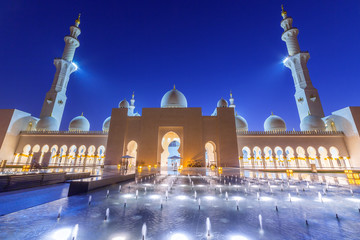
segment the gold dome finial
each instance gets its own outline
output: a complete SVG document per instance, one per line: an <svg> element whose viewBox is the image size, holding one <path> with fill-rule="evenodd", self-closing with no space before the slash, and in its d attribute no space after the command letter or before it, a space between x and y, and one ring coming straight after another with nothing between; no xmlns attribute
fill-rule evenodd
<svg viewBox="0 0 360 240"><path fill-rule="evenodd" d="M176 87L175 89L175 84L174 84L173 88L175 91Z"/></svg>
<svg viewBox="0 0 360 240"><path fill-rule="evenodd" d="M81 13L79 13L78 17L75 21L76 26L79 26L80 22L80 19Z"/></svg>
<svg viewBox="0 0 360 240"><path fill-rule="evenodd" d="M134 100L134 92L133 90L132 97Z"/></svg>
<svg viewBox="0 0 360 240"><path fill-rule="evenodd" d="M232 91L230 89L230 98L232 98Z"/></svg>
<svg viewBox="0 0 360 240"><path fill-rule="evenodd" d="M272 111L271 114L272 115L274 115Z"/></svg>
<svg viewBox="0 0 360 240"><path fill-rule="evenodd" d="M284 19L287 17L287 13L284 9L283 4L281 6L282 10L281 14Z"/></svg>
<svg viewBox="0 0 360 240"><path fill-rule="evenodd" d="M81 116L83 116L83 112L82 111Z"/></svg>

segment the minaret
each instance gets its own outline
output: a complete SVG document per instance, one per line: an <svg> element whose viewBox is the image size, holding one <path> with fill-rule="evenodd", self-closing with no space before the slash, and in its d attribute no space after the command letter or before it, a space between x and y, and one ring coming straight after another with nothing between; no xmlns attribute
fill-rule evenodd
<svg viewBox="0 0 360 240"><path fill-rule="evenodd" d="M297 37L299 30L296 28L292 27L293 19L287 16L287 14L282 5L282 12L281 14L283 18L281 22L281 26L284 30L281 39L286 42L286 44L289 56L284 60L284 65L291 69L292 74L294 81L296 91L295 94L295 98L298 110L300 121L304 118L310 114L320 117L324 117L324 114L317 89L313 87L309 74L307 66L307 61L309 60L310 56L308 52L301 52Z"/></svg>
<svg viewBox="0 0 360 240"><path fill-rule="evenodd" d="M229 107L235 108L236 105L234 103L234 99L232 95L232 93L230 90L230 96L229 103L230 103Z"/></svg>
<svg viewBox="0 0 360 240"><path fill-rule="evenodd" d="M132 97L130 101L129 112L129 116L133 116L134 114L135 104L134 93L133 91Z"/></svg>
<svg viewBox="0 0 360 240"><path fill-rule="evenodd" d="M71 73L77 70L77 66L72 62L76 48L80 46L79 40L76 38L80 35L81 31L79 27L80 21L80 13L78 17L75 21L74 26L70 26L70 35L65 36L64 40L65 42L65 47L63 53L62 58L54 58L54 64L56 68L56 71L51 88L47 93L43 106L41 111L40 118L51 116L55 118L58 122L60 128L61 121L67 98L66 95L66 91L69 80L69 77Z"/></svg>

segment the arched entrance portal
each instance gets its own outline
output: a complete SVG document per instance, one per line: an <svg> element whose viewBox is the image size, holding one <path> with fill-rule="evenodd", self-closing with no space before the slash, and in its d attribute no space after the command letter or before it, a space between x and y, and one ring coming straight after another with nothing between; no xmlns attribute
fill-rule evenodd
<svg viewBox="0 0 360 240"><path fill-rule="evenodd" d="M180 137L175 132L171 131L166 133L163 137L161 141L161 145L163 150L161 154L161 166L173 166L176 164L177 166L181 165L181 156L179 151L180 145Z"/></svg>
<svg viewBox="0 0 360 240"><path fill-rule="evenodd" d="M137 154L137 150L138 144L133 140L129 142L127 146L127 150L126 155L133 157L133 158L126 159L128 168L131 169L134 167L136 167Z"/></svg>
<svg viewBox="0 0 360 240"><path fill-rule="evenodd" d="M216 148L215 144L211 141L210 141L205 144L205 151L206 167L217 166Z"/></svg>

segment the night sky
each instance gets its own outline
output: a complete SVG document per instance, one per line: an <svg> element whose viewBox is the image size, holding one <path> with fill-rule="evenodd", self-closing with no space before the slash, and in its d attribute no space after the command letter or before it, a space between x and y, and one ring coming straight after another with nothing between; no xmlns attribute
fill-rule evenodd
<svg viewBox="0 0 360 240"><path fill-rule="evenodd" d="M263 130L263 121L273 112L286 120L288 130L299 129L299 119L294 98L295 90L290 70L283 66L282 61L287 55L286 45L281 39L282 29L279 24L282 19L280 5L284 2L288 15L294 18L294 26L300 30L299 41L302 51L309 51L311 56L308 66L314 86L318 89L325 113L329 115L333 111L349 106L359 106L360 36L360 0L294 0L290 1L248 0L161 0L94 1L84 0L40 1L18 0L14 1L3 1L0 11L1 36L0 41L1 96L0 108L16 108L39 116L46 92L50 89L55 71L52 59L62 56L64 45L63 37L69 33L69 27L81 12L81 25L80 46L76 51L74 59L80 69L71 75L67 93L67 103L61 125L61 130L66 130L71 119L83 112L90 122L92 130L101 130L104 119L110 115L113 108L125 97L128 101L135 90L136 111L141 112L142 108L159 107L162 96L175 85L186 96L189 107L201 107L204 115L210 115L221 97L228 99L232 89L237 112L247 119L249 130Z"/></svg>

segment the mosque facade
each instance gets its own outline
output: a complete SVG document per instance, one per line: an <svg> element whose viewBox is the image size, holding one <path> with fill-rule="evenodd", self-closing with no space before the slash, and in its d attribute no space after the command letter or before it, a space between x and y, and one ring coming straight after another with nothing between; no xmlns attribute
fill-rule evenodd
<svg viewBox="0 0 360 240"><path fill-rule="evenodd" d="M282 20L280 24L284 31L281 38L287 45L288 55L283 64L291 70L295 88L295 101L298 109L301 131L288 131L285 122L281 117L272 114L264 121L264 131L252 131L248 129L248 123L236 110L235 100L230 92L229 102L223 98L219 100L213 113L209 116L203 116L200 107L188 107L187 99L175 86L162 96L160 108L143 108L141 115L135 111L135 98L134 93L130 101L122 100L105 121L100 131L90 131L90 124L84 115L75 117L70 123L67 131L58 131L66 105L66 91L70 76L77 68L73 61L76 48L80 46L78 38L80 34L80 16L70 28L70 34L64 37L65 47L62 57L54 60L56 71L51 88L46 94L41 113L38 119L29 113L15 109L1 109L0 128L0 154L1 166L22 170L31 164L35 163L52 171L60 168L69 171L89 171L95 167L112 169L125 164L130 167L148 166L153 167L168 166L199 167L229 167L249 169L278 170L284 169L311 170L316 171L360 168L360 107L347 107L333 112L329 115L325 116L321 103L319 93L312 83L307 65L310 56L308 52L301 51L297 38L299 30L293 26L293 18L289 17L286 11L282 10Z"/></svg>

